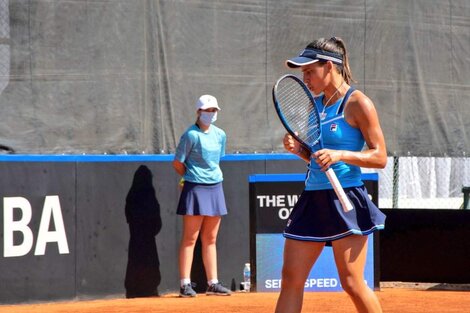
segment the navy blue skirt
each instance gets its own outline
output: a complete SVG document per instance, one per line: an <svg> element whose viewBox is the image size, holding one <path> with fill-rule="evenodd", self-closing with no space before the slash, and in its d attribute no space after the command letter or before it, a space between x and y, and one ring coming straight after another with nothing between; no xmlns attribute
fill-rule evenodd
<svg viewBox="0 0 470 313"><path fill-rule="evenodd" d="M180 196L177 212L178 215L192 215L215 216L227 215L227 211L223 189L222 182L214 184L199 184L186 181Z"/></svg>
<svg viewBox="0 0 470 313"><path fill-rule="evenodd" d="M384 228L385 220L385 216L370 199L365 186L345 188L345 192L355 209L345 213L333 189L324 190L303 191L298 201L294 207L289 217L284 233L284 237L291 239L307 241L328 242L342 238L351 235L367 235L373 232Z"/></svg>

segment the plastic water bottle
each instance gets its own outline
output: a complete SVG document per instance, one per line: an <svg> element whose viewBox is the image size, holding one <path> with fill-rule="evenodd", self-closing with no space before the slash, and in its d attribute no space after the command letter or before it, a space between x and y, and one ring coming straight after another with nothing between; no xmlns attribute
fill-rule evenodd
<svg viewBox="0 0 470 313"><path fill-rule="evenodd" d="M245 263L245 265L243 271L244 282L243 283L244 289L247 293L248 292L250 291L251 283L251 274L250 263Z"/></svg>

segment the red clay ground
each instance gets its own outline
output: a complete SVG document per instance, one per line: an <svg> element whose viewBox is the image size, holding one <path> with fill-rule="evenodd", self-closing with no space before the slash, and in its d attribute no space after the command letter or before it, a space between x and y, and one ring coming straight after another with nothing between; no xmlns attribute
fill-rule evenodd
<svg viewBox="0 0 470 313"><path fill-rule="evenodd" d="M61 302L10 306L0 306L0 313L20 313L24 312L45 313L59 313L72 312L95 313L151 313L158 312L187 313L227 312L238 313L273 313L278 293L236 293L229 297L223 297L199 295L195 298L189 299L179 298L175 295L169 295L153 298L127 299L114 299L87 301ZM382 305L384 312L397 313L411 312L416 313L470 312L470 291L433 291L398 288L384 288L376 293ZM345 313L355 312L353 305L345 293L310 292L305 294L303 312L332 312Z"/></svg>

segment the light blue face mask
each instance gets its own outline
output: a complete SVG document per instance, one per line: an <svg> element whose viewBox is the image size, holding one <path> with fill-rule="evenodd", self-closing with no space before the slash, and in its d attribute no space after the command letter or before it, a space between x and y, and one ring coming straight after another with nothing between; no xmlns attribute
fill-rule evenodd
<svg viewBox="0 0 470 313"><path fill-rule="evenodd" d="M217 112L204 112L204 111L200 113L200 117L199 118L200 122L207 126L208 126L212 123L214 123L217 119Z"/></svg>

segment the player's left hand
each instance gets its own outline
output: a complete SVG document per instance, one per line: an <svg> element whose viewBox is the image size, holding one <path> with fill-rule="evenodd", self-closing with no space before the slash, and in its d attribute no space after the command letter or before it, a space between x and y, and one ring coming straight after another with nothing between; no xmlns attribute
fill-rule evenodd
<svg viewBox="0 0 470 313"><path fill-rule="evenodd" d="M322 171L326 171L332 164L336 163L341 160L342 155L342 151L338 150L322 149L317 151L312 155L312 157L319 166L320 166Z"/></svg>

